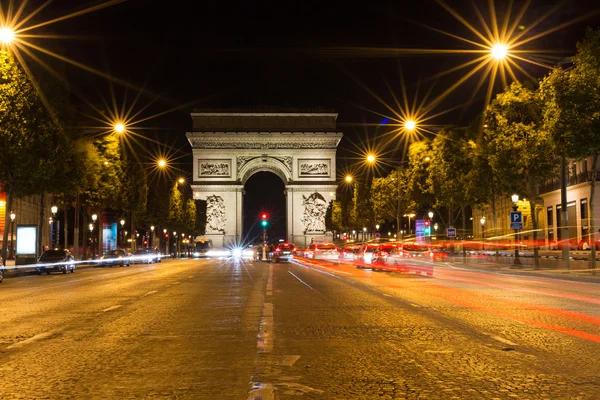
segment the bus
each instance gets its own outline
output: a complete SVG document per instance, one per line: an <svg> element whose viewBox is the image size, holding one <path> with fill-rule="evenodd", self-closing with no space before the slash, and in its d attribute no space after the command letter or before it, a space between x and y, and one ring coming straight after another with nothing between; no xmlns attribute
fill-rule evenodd
<svg viewBox="0 0 600 400"><path fill-rule="evenodd" d="M197 237L194 241L194 251L193 256L196 258L202 258L210 256L208 253L213 249L213 245L212 240L207 238L201 237Z"/></svg>

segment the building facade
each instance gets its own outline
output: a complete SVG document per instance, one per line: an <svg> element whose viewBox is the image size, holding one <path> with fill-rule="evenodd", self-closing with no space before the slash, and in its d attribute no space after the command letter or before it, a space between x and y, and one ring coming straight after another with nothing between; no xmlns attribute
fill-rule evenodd
<svg viewBox="0 0 600 400"><path fill-rule="evenodd" d="M600 212L599 177L596 177L593 209L594 215L590 215L588 206L590 201L590 189L593 175L589 168L591 161L591 157L583 160L570 160L568 170L567 185L568 238L573 247L577 246L584 240L592 238L597 239L600 222ZM547 182L539 187L539 195L534 201L536 202L535 211L538 218L538 239L542 239L547 248L556 248L557 241L562 241L561 232L561 202L560 179L556 178ZM496 199L495 216L490 205L474 210L473 214L475 237L508 237L514 233L510 228L509 216L513 206L509 195ZM523 230L520 236L524 239L531 239L533 227L530 216L530 199L520 199L517 210L523 212ZM591 232L590 228L592 219L594 220L595 232ZM483 226L478 222L485 216L485 222ZM494 227L494 217L496 222Z"/></svg>

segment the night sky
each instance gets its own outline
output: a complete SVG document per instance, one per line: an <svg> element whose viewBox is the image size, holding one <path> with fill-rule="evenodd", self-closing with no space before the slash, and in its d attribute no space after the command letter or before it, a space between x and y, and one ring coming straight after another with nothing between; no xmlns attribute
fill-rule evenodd
<svg viewBox="0 0 600 400"><path fill-rule="evenodd" d="M394 108L393 94L401 94L400 68L409 98L422 98L430 88L432 100L460 78L466 70L461 70L436 80L429 78L475 57L470 54L379 56L368 50L348 51L350 47L392 47L422 49L473 49L471 45L423 27L425 25L473 40L478 38L435 1L287 1L273 2L179 1L163 2L130 0L84 15L39 28L30 33L68 35L68 39L31 39L35 44L53 49L63 55L130 84L130 88L69 65L63 71L71 85L73 102L111 103L111 87L117 103L131 105L139 91L143 90L133 110L143 110L138 118L164 113L141 124L144 133L176 149L180 169L191 175L191 152L184 133L192 128L189 113L193 109L268 107L336 110L339 114L339 127L345 136L339 147L338 170L352 163L353 151L365 143L376 144L375 127L364 127L364 122L378 124L384 117L394 115L370 91ZM532 41L526 48L554 50L556 59L572 55L587 26L598 28L600 21L597 14ZM600 7L596 1L571 0L565 2L527 34L532 36L594 11ZM54 0L27 24L49 20L103 2L82 0ZM484 90L480 90L471 104L440 116L431 122L437 124L468 124L483 108ZM278 198L281 187L274 177L266 179L256 195L247 195L245 209L258 210L270 199ZM435 107L438 112L463 104L475 89L477 74ZM533 0L520 24L527 27L554 7L558 1ZM447 3L482 32L477 16L470 2L461 0ZM541 78L547 71L543 68L520 63L530 75ZM280 205L273 204L273 217L285 221L282 199ZM486 19L489 15L488 0L475 2ZM496 0L496 13L500 19L508 2ZM273 228L273 236L282 236L284 222ZM30 1L25 9L30 12L43 2ZM51 57L36 51L36 55L50 63ZM513 16L524 2L514 1ZM502 90L498 79L494 93ZM526 79L522 73L517 72L518 79Z"/></svg>

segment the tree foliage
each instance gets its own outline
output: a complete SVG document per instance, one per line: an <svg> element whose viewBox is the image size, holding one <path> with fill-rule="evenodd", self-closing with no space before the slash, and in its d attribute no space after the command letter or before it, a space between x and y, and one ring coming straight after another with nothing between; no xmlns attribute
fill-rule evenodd
<svg viewBox="0 0 600 400"><path fill-rule="evenodd" d="M176 182L171 188L169 199L168 211L168 215L170 224L177 226L181 226L184 222L183 196L181 192L178 187Z"/></svg>

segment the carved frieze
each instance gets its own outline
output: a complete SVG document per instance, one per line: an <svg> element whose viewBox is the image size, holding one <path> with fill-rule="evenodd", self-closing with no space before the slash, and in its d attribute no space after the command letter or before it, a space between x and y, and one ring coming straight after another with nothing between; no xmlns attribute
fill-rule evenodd
<svg viewBox="0 0 600 400"><path fill-rule="evenodd" d="M231 177L231 159L198 159L198 177L204 178L209 177L223 178L227 178Z"/></svg>
<svg viewBox="0 0 600 400"><path fill-rule="evenodd" d="M206 234L225 234L226 223L225 204L223 198L217 195L213 195L206 198L207 205L206 208Z"/></svg>
<svg viewBox="0 0 600 400"><path fill-rule="evenodd" d="M256 141L234 141L214 140L198 138L188 138L189 142L194 149L335 149L339 141L339 138L325 139L295 140L296 141L289 140L267 141L260 142Z"/></svg>
<svg viewBox="0 0 600 400"><path fill-rule="evenodd" d="M298 159L298 169L300 177L330 177L330 159Z"/></svg>
<svg viewBox="0 0 600 400"><path fill-rule="evenodd" d="M309 234L312 233L321 233L325 232L325 216L327 208L327 203L324 197L319 192L315 192L308 196L309 197L303 195L303 200L302 204L304 208L303 216L301 220L305 228L305 233Z"/></svg>
<svg viewBox="0 0 600 400"><path fill-rule="evenodd" d="M290 156L276 156L272 157L266 156L266 159L273 159L279 161L284 164L290 176L292 172L292 162L293 158ZM245 165L249 162L255 159L264 159L265 156L237 156L237 168L238 174L244 165Z"/></svg>

